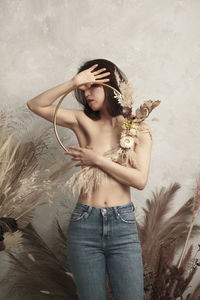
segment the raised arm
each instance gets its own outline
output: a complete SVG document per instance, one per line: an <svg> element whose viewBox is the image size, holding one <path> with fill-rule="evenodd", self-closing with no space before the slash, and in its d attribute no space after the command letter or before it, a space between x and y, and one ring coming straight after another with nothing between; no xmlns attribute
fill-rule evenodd
<svg viewBox="0 0 200 300"><path fill-rule="evenodd" d="M27 105L30 110L36 114L46 119L52 123L56 107L57 106L52 104L55 100L64 94L69 93L76 88L80 87L82 89L86 85L96 83L101 83L109 81L109 79L104 77L108 76L109 72L102 73L105 69L105 68L94 71L98 65L96 64L91 67L75 75L72 79L68 81L58 85L40 94L27 102ZM76 126L78 126L78 116L79 110L66 109L59 107L57 114L57 124L61 126L66 127L73 129Z"/></svg>
<svg viewBox="0 0 200 300"><path fill-rule="evenodd" d="M51 104L55 101L55 100L61 96L66 93L69 93L76 87L74 82L72 78L71 80L68 81L49 89L30 100L26 103L29 109L33 112L41 117L42 117L51 122L53 122L53 119L55 111L56 105ZM77 125L77 114L78 110L68 109L66 109L59 107L57 114L57 124L64 127L72 128Z"/></svg>

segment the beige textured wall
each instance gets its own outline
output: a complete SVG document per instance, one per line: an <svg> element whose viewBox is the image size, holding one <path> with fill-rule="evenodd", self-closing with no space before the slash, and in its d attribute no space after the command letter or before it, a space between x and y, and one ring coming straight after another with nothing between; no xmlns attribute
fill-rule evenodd
<svg viewBox="0 0 200 300"><path fill-rule="evenodd" d="M151 114L147 120L152 129L153 135L153 143L152 160L148 183L143 191L132 190L132 199L136 207L137 216L141 217L142 212L141 208L145 203L145 199L152 197L152 192L175 181L179 182L183 186L177 195L175 209L192 195L192 189L195 183L195 179L200 170L200 123L199 119L200 107L199 94L200 72L200 20L199 16L200 6L200 1L196 0L142 0L110 0L106 1L82 0L69 1L65 0L8 0L0 2L0 23L1 27L0 36L1 78L0 83L1 105L25 105L27 100L47 89L69 79L73 76L81 62L88 59L105 58L115 62L127 75L134 86L135 108L148 99L161 99L161 104ZM77 107L75 100L69 97L67 107ZM160 122L150 122L153 117L158 118Z"/></svg>

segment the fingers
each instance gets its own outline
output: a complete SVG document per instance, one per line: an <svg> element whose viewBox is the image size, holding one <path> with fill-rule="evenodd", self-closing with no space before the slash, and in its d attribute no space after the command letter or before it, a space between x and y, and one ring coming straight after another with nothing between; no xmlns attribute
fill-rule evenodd
<svg viewBox="0 0 200 300"><path fill-rule="evenodd" d="M92 71L93 70L99 65L97 64L94 65L88 69Z"/></svg>
<svg viewBox="0 0 200 300"><path fill-rule="evenodd" d="M108 78L107 79L103 79L99 80L101 79L97 80L96 79L96 84L101 83L107 82L111 80Z"/></svg>
<svg viewBox="0 0 200 300"><path fill-rule="evenodd" d="M79 157L74 157L70 159L74 161L81 160L81 158Z"/></svg>
<svg viewBox="0 0 200 300"><path fill-rule="evenodd" d="M64 154L69 155L73 155L71 156L76 157L80 156L80 155L83 150L81 147L73 146L68 146L68 148L70 148L78 151L79 152L73 151L74 152L68 151L69 152L64 152Z"/></svg>
<svg viewBox="0 0 200 300"><path fill-rule="evenodd" d="M80 151L83 149L81 147L73 146L68 146L69 148Z"/></svg>
<svg viewBox="0 0 200 300"><path fill-rule="evenodd" d="M77 166L82 166L84 164L79 163L81 164L77 164L74 166L79 167Z"/></svg>
<svg viewBox="0 0 200 300"><path fill-rule="evenodd" d="M74 157L78 157L80 154L80 152L73 152L67 151L69 152L64 152L65 155L70 155Z"/></svg>
<svg viewBox="0 0 200 300"><path fill-rule="evenodd" d="M104 79L106 80L99 80L95 81L98 83L95 83L100 85L106 83L107 83L111 80L108 79Z"/></svg>
<svg viewBox="0 0 200 300"><path fill-rule="evenodd" d="M98 70L93 72L94 75L101 73L101 72L106 70L106 68L102 68Z"/></svg>
<svg viewBox="0 0 200 300"><path fill-rule="evenodd" d="M95 76L95 79L106 77L111 73L109 72L105 72L99 75Z"/></svg>
<svg viewBox="0 0 200 300"><path fill-rule="evenodd" d="M105 73L101 74L100 73L101 73L106 70L106 68L102 68L98 70L97 70L91 73L97 78L97 77L100 78L107 76L106 75L110 74L110 72L103 72ZM98 66L98 64L95 65L88 69L92 71L93 70L97 67L95 66ZM99 74L100 74L99 76L98 73ZM98 76L96 76L97 74ZM101 76L102 75L104 76ZM100 76L102 77L99 77Z"/></svg>

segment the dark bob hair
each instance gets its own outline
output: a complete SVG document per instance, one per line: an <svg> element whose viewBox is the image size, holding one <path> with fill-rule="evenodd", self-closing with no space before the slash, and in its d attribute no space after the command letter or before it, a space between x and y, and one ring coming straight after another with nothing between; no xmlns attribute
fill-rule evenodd
<svg viewBox="0 0 200 300"><path fill-rule="evenodd" d="M109 78L110 80L105 83L113 87L120 92L119 88L114 72L116 70L119 76L120 80L127 82L128 81L126 75L112 62L108 60L104 59L93 59L95 60L86 61L83 65L79 67L77 74L89 68L95 64L99 64L98 65L97 69L106 68L106 72L110 72ZM114 91L110 88L103 86L105 93L105 102L108 113L113 117L120 115L122 115L122 107L114 97ZM100 111L93 111L88 104L85 97L84 92L84 91L77 88L74 91L74 95L78 102L84 106L84 113L89 117L94 120L98 120L101 118Z"/></svg>

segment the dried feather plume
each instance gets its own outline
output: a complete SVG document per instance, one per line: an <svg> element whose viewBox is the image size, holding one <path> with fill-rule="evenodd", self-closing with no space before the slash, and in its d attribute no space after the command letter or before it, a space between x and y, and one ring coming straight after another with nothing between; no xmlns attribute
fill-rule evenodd
<svg viewBox="0 0 200 300"><path fill-rule="evenodd" d="M9 251L13 249L18 248L21 244L22 246L22 241L23 235L21 231L18 230L12 233L8 232L4 233L4 243L3 243L5 248L4 249L5 251Z"/></svg>
<svg viewBox="0 0 200 300"><path fill-rule="evenodd" d="M120 79L119 75L116 69L115 69L114 73L120 92L120 94L118 94L115 90L114 93L114 98L116 98L118 102L123 108L123 114L126 115L126 114L130 115L132 111L133 100L132 96L133 92L130 82L126 82Z"/></svg>
<svg viewBox="0 0 200 300"><path fill-rule="evenodd" d="M194 275L197 270L197 265L191 265L192 245L190 246L184 259L179 266L180 259L177 264L174 262L175 250L178 250L184 243L190 222L190 218L193 213L193 197L189 199L172 216L166 217L166 215L169 211L172 203L175 199L175 194L180 187L179 183L173 183L168 188L162 187L159 192L153 192L153 199L146 199L147 207L143 208L144 212L144 216L140 223L137 222L137 226L142 249L144 269L146 299L150 300L159 299L182 299L182 295L186 290ZM200 226L194 226L193 231L193 235L198 235L199 233ZM196 291L196 295L200 296L200 287L197 287ZM188 295L187 300L199 299L197 298L193 298Z"/></svg>
<svg viewBox="0 0 200 300"><path fill-rule="evenodd" d="M68 242L66 238L66 231L61 228L58 221L56 220L57 227L56 225L57 233L55 236L55 244L50 248L47 244L30 223L26 228L22 229L23 237L23 244L20 251L16 253L8 251L7 254L10 260L10 267L2 283L6 289L6 299L11 299L13 293L17 299L20 293L20 299L27 299L31 300L40 299L46 299L47 295L51 299L59 300L60 299L71 299L78 300L78 296L73 274L70 269L67 254L67 250ZM108 300L113 300L113 298L109 297L110 289L108 278L106 278Z"/></svg>
<svg viewBox="0 0 200 300"><path fill-rule="evenodd" d="M20 294L20 299L46 299L44 295L49 295L50 298L55 299L78 299L76 288L71 270L68 267L66 254L66 237L57 242L59 248L64 247L65 249L65 253L63 250L63 257L62 261L60 260L39 235L30 223L26 228L20 230L23 235L23 241L21 249L15 253L14 251L9 251L7 252L10 262L8 273L1 283L7 288L6 292L7 292L6 296L9 300L11 298L14 292L16 298ZM62 236L64 237L66 233L62 232Z"/></svg>
<svg viewBox="0 0 200 300"><path fill-rule="evenodd" d="M1 119L0 130L0 187L0 234L1 250L6 250L19 245L21 240L21 235L16 231L18 227L21 228L25 228L34 216L36 207L45 204L51 204L53 197L61 193L59 186L63 186L63 182L59 183L57 179L63 176L66 176L66 171L70 170L72 164L68 163L63 166L57 171L51 172L51 167L58 163L58 159L47 159L42 169L38 168L38 158L43 155L43 151L46 147L47 149L45 141L47 135L38 130L33 137L32 141L22 142L23 138L16 138L16 134L20 132L15 129L18 128L17 123L14 131L9 134L7 132L14 120L8 119L5 120ZM29 118L23 120L24 122L29 121ZM23 128L27 128L25 124Z"/></svg>
<svg viewBox="0 0 200 300"><path fill-rule="evenodd" d="M178 266L179 268L181 265L181 263L183 259L189 240L194 224L195 220L198 215L200 207L200 176L199 176L196 182L196 184L194 198L193 210L192 221L189 228L188 234L186 239L185 244L182 251Z"/></svg>

